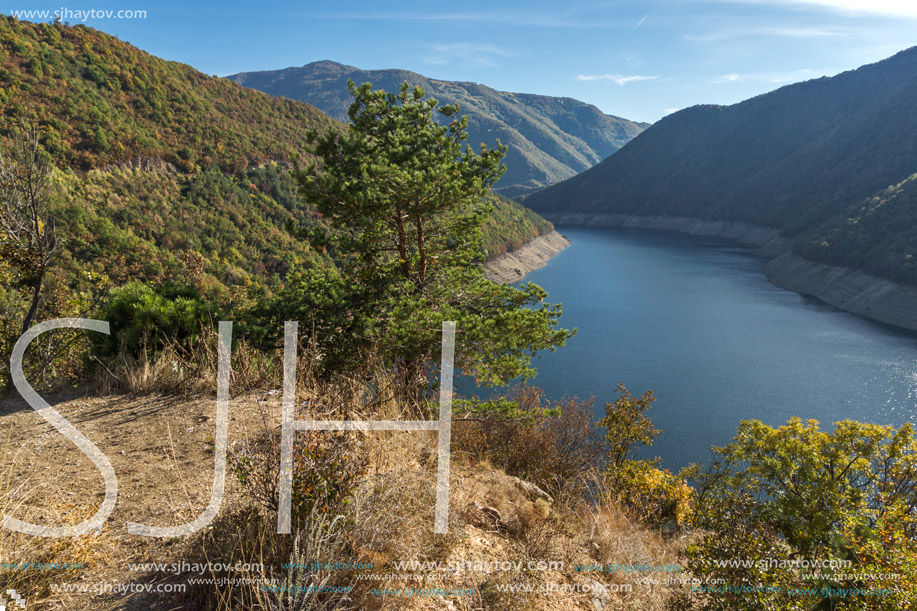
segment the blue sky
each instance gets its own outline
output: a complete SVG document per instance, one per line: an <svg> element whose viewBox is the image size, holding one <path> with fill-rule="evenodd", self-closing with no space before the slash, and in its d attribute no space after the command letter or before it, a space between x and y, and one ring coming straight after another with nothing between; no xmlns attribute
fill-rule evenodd
<svg viewBox="0 0 917 611"><path fill-rule="evenodd" d="M730 104L793 82L833 74L879 60L917 43L917 0L657 0L649 2L545 2L537 1L440 3L426 2L212 2L168 1L92 2L84 5L26 0L8 0L7 15L14 10L146 9L146 19L88 19L85 24L110 33L160 57L187 63L208 74L225 75L241 71L276 69L328 58L363 68L406 68L435 78L476 81L502 90L572 97L594 104L609 114L653 122L671 111L700 103Z"/></svg>

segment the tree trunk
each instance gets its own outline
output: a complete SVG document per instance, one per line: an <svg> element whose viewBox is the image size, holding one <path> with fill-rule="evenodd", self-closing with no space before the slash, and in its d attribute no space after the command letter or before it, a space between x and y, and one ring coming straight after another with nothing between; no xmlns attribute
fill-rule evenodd
<svg viewBox="0 0 917 611"><path fill-rule="evenodd" d="M21 334L24 334L30 327L33 319L37 311L40 299L40 293L44 275L44 271L40 270L34 284L32 298L30 307L24 319Z"/></svg>
<svg viewBox="0 0 917 611"><path fill-rule="evenodd" d="M424 384L424 359L412 357L398 362L396 374L397 378L395 392L399 402L418 418L421 414L418 410L420 391Z"/></svg>
<svg viewBox="0 0 917 611"><path fill-rule="evenodd" d="M420 258L419 265L419 278L418 285L422 286L424 282L427 268L427 260L424 234L421 215L417 214L415 218L417 232L418 252Z"/></svg>
<svg viewBox="0 0 917 611"><path fill-rule="evenodd" d="M32 297L30 306L23 321L20 337L29 329L37 311L40 299L40 294L44 273L43 269L39 274L32 289ZM5 387L2 393L8 396L13 394L15 389L14 387L11 368L8 368L4 376L4 383ZM10 355L3 355L6 359ZM10 361L7 361L8 366Z"/></svg>
<svg viewBox="0 0 917 611"><path fill-rule="evenodd" d="M396 211L396 227L398 235L398 248L401 264L402 273L405 278L410 278L410 270L407 258L407 240L404 225L404 220L399 207Z"/></svg>

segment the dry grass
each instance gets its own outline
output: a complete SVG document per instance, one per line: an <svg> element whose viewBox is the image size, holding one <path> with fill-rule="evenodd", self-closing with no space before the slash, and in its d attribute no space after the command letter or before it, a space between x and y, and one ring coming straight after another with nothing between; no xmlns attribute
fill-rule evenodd
<svg viewBox="0 0 917 611"><path fill-rule="evenodd" d="M453 425L453 452L462 457L495 465L507 473L531 482L545 490L558 502L575 501L585 492L588 482L581 476L600 464L604 451L603 442L592 423L594 418L591 401L570 400L550 402L546 400L542 390L522 385L511 390L510 397L518 403L520 412L538 414L549 408L561 408L560 416L534 416L531 422L490 417L466 419L459 414Z"/></svg>
<svg viewBox="0 0 917 611"><path fill-rule="evenodd" d="M567 482L556 490L593 491L591 497L565 495L563 502L552 502L511 474L463 454L452 462L449 534L433 534L433 511L435 500L436 441L434 434L414 432L349 433L340 443L366 460L367 472L332 516L313 512L300 518L293 537L276 535L276 509L268 502L241 506L216 524L201 548L213 557L261 563L266 568L246 575L252 581L290 588L304 583L351 587L351 591L323 596L280 594L249 586L218 587L203 594L206 605L197 608L232 609L518 609L595 609L591 594L559 595L500 591L501 585L514 585L582 587L586 585L632 586L632 591L608 594L606 609L663 609L675 588L671 586L636 584L639 574L579 573L569 567L580 564L676 564L681 544L644 528L620 511L595 470L581 475L577 483ZM360 392L353 383L337 389L314 381L297 400L313 419L317 412L334 418L409 419L413 412L378 390ZM418 583L408 571L395 570L395 561L514 562L562 561L567 569L458 574L428 571ZM298 562L327 558L334 562L373 562L372 573L388 575L385 581L363 579L360 571L280 571L281 562ZM374 596L369 588L439 587L474 589L474 596L419 599ZM531 443L553 443L563 449L567 439L554 427L542 424ZM540 456L561 454L557 447L541 450ZM515 452L530 452L532 444L519 443ZM506 457L512 448L504 444L497 455ZM274 465L268 470L266 482L276 479ZM515 456L510 464L517 465L531 457ZM275 437L279 432L265 425Z"/></svg>
<svg viewBox="0 0 917 611"><path fill-rule="evenodd" d="M12 589L25 598L30 609L77 609L78 594L55 592L52 585L76 581L85 569L55 568L62 565L87 567L105 561L112 548L108 531L103 527L101 531L77 537L57 538L42 538L40 546L36 546L36 537L4 528L0 529L0 594ZM52 526L73 526L91 517L95 510L58 501L45 504L44 520L38 521L30 507L41 490L12 484L19 456L8 450L0 457L0 515L13 515L22 520ZM9 448L10 429L6 433L4 446Z"/></svg>
<svg viewBox="0 0 917 611"><path fill-rule="evenodd" d="M607 489L600 474L592 473L593 495L590 501L579 506L575 516L578 524L576 539L579 545L590 550L592 559L598 563L624 566L641 565L682 565L684 551L688 544L686 536L666 537L631 517L618 503L616 493ZM684 588L663 582L668 578L684 578L684 574L664 573L650 573L641 575L658 583L648 583L627 598L627 609L644 610L665 609L667 601ZM622 583L628 576L621 574L612 575L616 583Z"/></svg>
<svg viewBox="0 0 917 611"><path fill-rule="evenodd" d="M577 572L570 567L579 564L676 564L683 543L652 532L626 516L595 472L589 471L596 449L579 434L591 415L578 403L571 404L564 417L525 428L509 422L461 423L454 428L449 534L433 534L437 441L433 432L358 432L334 435L298 432L295 447L301 451L321 445L330 457L351 456L355 464L365 465L365 473L354 479L343 500L323 512L321 503L304 504L296 518L294 535L276 535L276 486L279 457L278 398L279 372L261 356L246 357L244 344L233 355L232 391L260 387L259 413L247 416L248 427L231 452L236 457L254 458L260 490L243 488L243 495L228 497L220 514L209 528L169 549L176 559L191 563L249 564L248 570L206 575L212 583L190 584L187 591L147 608L268 611L322 609L539 609L552 611L596 608L591 595L506 592L500 586L513 585L581 587L585 584L633 585L633 591L612 593L605 602L607 609L664 609L673 587L638 585L639 575ZM371 385L355 379L318 379L309 347L302 347L298 373L297 419L412 420L430 412L433 406L403 403L396 399L391 378L378 371ZM102 389L137 392L163 391L213 394L216 358L214 338L191 355L166 350L153 360L122 360ZM449 562L515 562L562 561L565 569L505 571L423 571L419 582L410 571L395 569L395 562L411 560ZM414 598L381 597L370 589L408 587L473 588L473 596ZM46 555L68 561L113 548L108 541L86 539L61 540L63 547ZM285 569L281 564L314 562L373 563L372 570ZM83 601L55 599L45 594L47 608L94 608ZM4 560L17 545L15 532L1 531L0 556ZM171 514L194 515L194 503L177 501ZM347 592L317 593L302 586L351 587ZM550 500L518 478L522 477L549 489ZM36 582L21 585L37 592L49 592ZM22 498L6 488L3 503ZM197 403L175 398L196 412L202 409ZM18 579L47 579L48 575L17 575ZM191 450L172 446L172 456ZM384 575L385 579L367 579L368 574Z"/></svg>
<svg viewBox="0 0 917 611"><path fill-rule="evenodd" d="M432 535L436 450L435 434L422 432L298 433L294 447L294 463L307 467L301 472L294 466L294 483L318 474L318 484L326 476L348 494L340 497L320 493L297 505L294 491L294 535L276 535L277 495L280 432L275 417L267 413L264 400L260 402L262 428L251 431L230 448L230 467L245 473L244 500L220 516L209 531L192 545L192 561L258 564L263 568L238 575L250 583L194 587L180 601L186 608L287 610L374 608L377 603L368 592L371 582L355 580L351 570L282 570L282 563L324 562L384 564L422 549L431 550L441 547L445 538ZM371 389L352 380L321 381L310 374L309 362L300 363L296 419L381 419L404 420L416 417L416 412L396 401L383 374L376 377L382 381ZM307 586L351 587L347 592L318 595Z"/></svg>
<svg viewBox="0 0 917 611"><path fill-rule="evenodd" d="M105 364L99 362L91 388L94 392L105 395L118 393L135 394L163 393L172 394L209 394L214 392L218 360L217 356L218 334L214 329L208 329L197 339L184 346L174 342L154 353L143 351L136 357L123 350ZM264 352L256 350L242 339L233 344L231 384L234 393L274 387L278 384L282 375L282 355L280 351Z"/></svg>

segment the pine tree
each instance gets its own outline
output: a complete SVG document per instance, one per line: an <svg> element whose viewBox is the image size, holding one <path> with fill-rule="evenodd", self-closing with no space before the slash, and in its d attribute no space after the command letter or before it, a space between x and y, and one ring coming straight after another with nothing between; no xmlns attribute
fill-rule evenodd
<svg viewBox="0 0 917 611"><path fill-rule="evenodd" d="M533 374L529 361L538 350L561 347L572 332L557 328L560 306L543 303L547 293L532 283L520 289L495 284L483 277L481 228L491 209L484 197L505 169L501 164L507 147L487 148L483 143L477 155L467 143L467 118L458 116L458 106L441 106L404 82L398 94L373 89L369 83L359 86L348 83L353 97L346 133L310 134L310 151L318 162L295 172L302 196L316 207L332 230L312 233L311 240L320 242L320 233L339 270L308 275L310 286L299 286L299 310L307 319L305 327L324 330L324 337L316 337L328 358L339 366L357 366L369 350L398 371L403 390L422 389L425 371L439 350L441 321L457 321L456 359L463 371L490 385Z"/></svg>

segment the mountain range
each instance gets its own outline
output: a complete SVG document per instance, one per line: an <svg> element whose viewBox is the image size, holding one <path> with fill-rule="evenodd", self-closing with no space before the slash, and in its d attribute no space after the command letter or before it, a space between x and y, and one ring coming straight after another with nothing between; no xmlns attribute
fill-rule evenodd
<svg viewBox="0 0 917 611"><path fill-rule="evenodd" d="M917 173L917 48L911 48L882 61L833 76L797 83L731 106L701 105L667 115L597 166L524 199L526 205L549 218L563 213L693 217L709 220L742 222L776 229L792 241L795 252L810 260L846 266L910 285L917 285L913 256L917 253L917 211L914 207L912 174Z"/></svg>
<svg viewBox="0 0 917 611"><path fill-rule="evenodd" d="M420 87L443 104L460 104L461 112L469 117L469 142L475 149L482 142L492 147L497 139L510 147L506 159L507 170L495 189L505 196L514 197L570 177L593 166L613 153L645 129L649 125L605 114L596 107L571 98L504 92L477 83L436 80L407 70L364 70L330 61L319 61L302 66L277 70L240 73L227 77L239 84L274 95L308 102L339 121L347 121L347 111L352 100L347 87L348 79L356 83L371 82L375 88L397 91L403 81Z"/></svg>

